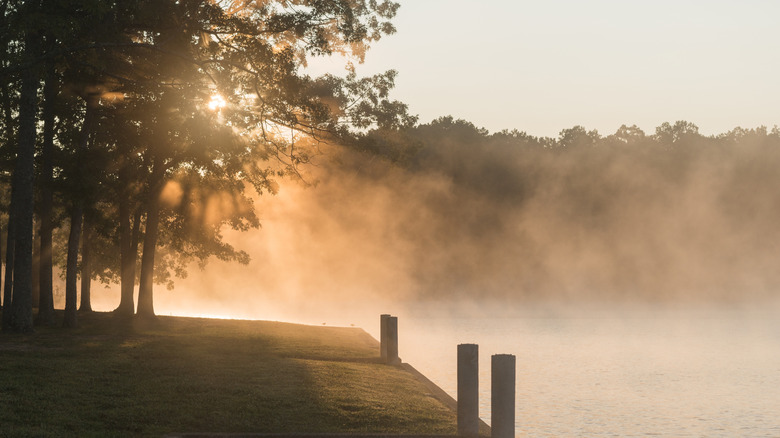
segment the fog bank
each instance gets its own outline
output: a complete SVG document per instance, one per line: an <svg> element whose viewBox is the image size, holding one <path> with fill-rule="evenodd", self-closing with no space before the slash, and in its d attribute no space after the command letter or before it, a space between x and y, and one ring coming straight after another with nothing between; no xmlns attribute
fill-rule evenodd
<svg viewBox="0 0 780 438"><path fill-rule="evenodd" d="M404 133L405 142L375 147L373 153L334 148L307 170L310 186L283 180L279 194L256 199L263 228L249 233L225 232L227 240L251 254L249 267L213 262L202 272L195 269L171 291L160 290L155 297L158 313L190 311L194 313L295 320L295 315L315 314L326 305L347 313L368 303L388 310L409 302L487 302L519 308L530 303L613 302L742 304L777 299L780 230L775 219L780 216L780 174L780 136L776 129L738 130L712 137L701 136L694 125L683 122L659 127L653 136L625 126L609 137L578 127L562 131L559 139L535 138L516 131L490 134L466 122L443 118Z"/></svg>

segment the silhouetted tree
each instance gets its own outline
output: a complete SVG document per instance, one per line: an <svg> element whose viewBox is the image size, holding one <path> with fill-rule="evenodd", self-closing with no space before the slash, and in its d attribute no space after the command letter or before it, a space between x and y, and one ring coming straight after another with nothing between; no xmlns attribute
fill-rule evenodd
<svg viewBox="0 0 780 438"><path fill-rule="evenodd" d="M596 130L588 131L583 127L579 125L569 129L565 129L560 132L557 144L560 149L593 147L599 143L601 137Z"/></svg>
<svg viewBox="0 0 780 438"><path fill-rule="evenodd" d="M40 157L39 208L40 223L39 278L39 302L36 322L40 324L52 324L54 315L53 286L52 234L54 227L53 215L54 167L54 148L56 100L59 93L60 80L53 68L50 67L47 72L43 93L42 117L43 121L43 139Z"/></svg>
<svg viewBox="0 0 780 438"><path fill-rule="evenodd" d="M613 134L607 137L608 140L613 140L617 143L624 144L622 145L636 146L640 145L648 139L645 133L638 127L636 125L628 126L624 124Z"/></svg>
<svg viewBox="0 0 780 438"><path fill-rule="evenodd" d="M81 292L80 297L79 312L92 312L91 297L91 281L93 273L92 260L92 252L93 238L95 240L94 225L88 214L85 214L82 223L82 232L81 257Z"/></svg>
<svg viewBox="0 0 780 438"><path fill-rule="evenodd" d="M678 145L683 142L699 136L698 128L695 124L685 121L676 121L673 125L668 122L664 122L663 124L656 128L655 139L661 144L667 146L673 146Z"/></svg>
<svg viewBox="0 0 780 438"><path fill-rule="evenodd" d="M32 299L32 243L34 154L36 135L37 94L39 82L39 71L31 67L22 79L19 108L18 147L14 171L12 203L11 207L14 225L13 230L13 239L14 245L12 311L10 325L12 330L18 332L31 332L33 328ZM25 51L23 60L28 62L39 56L39 47L36 40L39 36L35 30L27 30L25 37ZM30 7L35 7L34 2L30 2Z"/></svg>

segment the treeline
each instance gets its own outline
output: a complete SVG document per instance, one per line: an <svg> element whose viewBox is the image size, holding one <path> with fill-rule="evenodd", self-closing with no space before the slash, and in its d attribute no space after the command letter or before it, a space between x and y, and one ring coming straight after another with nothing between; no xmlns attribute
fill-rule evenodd
<svg viewBox="0 0 780 438"><path fill-rule="evenodd" d="M384 225L384 237L377 237L382 248L397 248L406 278L420 297L568 298L591 297L610 299L697 299L736 300L746 297L777 296L780 231L776 221L780 214L780 132L777 128L735 129L718 135L704 136L691 122L664 123L649 134L634 126L623 126L609 136L578 126L563 130L557 138L535 137L519 131L488 132L466 121L446 117L388 136L375 136L367 148L403 164L403 171L369 164L370 158L353 160L351 168L359 172L364 182L349 187L366 186L386 200L380 202L365 192L364 204L381 206L371 217ZM323 197L331 210L339 210L339 183L330 183Z"/></svg>
<svg viewBox="0 0 780 438"><path fill-rule="evenodd" d="M118 315L132 315L136 310L133 285L138 284L137 315L153 316L153 283L170 283L172 275L185 275L185 267L193 261L205 263L209 257L247 263L247 254L222 241L222 227L245 230L259 226L251 194L275 191L275 177L297 173L319 142L353 143L361 128L389 128L412 123L404 105L387 99L395 72L359 79L352 71L344 77L309 77L302 68L310 57L339 53L359 62L370 44L394 30L390 21L399 6L389 1L219 2L204 1L0 0L0 172L4 274L3 285L3 330L26 332L33 329L33 304L40 324L53 323L52 276L59 266L65 274L65 326L77 325L77 284L81 277L81 309L90 310L90 280L122 284Z"/></svg>

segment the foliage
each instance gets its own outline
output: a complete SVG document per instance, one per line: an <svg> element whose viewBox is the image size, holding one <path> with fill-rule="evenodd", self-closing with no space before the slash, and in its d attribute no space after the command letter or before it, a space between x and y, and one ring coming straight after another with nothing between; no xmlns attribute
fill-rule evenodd
<svg viewBox="0 0 780 438"><path fill-rule="evenodd" d="M395 30L390 22L399 6L396 2L367 0L324 1L316 0L250 2L240 1L157 1L105 2L92 0L46 1L32 2L2 1L6 48L0 55L0 76L8 85L0 89L3 154L12 160L19 78L41 79L44 68L60 83L56 112L54 177L61 218L63 207L79 217L82 203L99 227L98 239L125 254L134 250L128 242L129 215L133 215L147 241L145 250L154 258L154 248L161 247L155 278L171 285L171 274L186 275L183 267L195 259L202 265L211 257L246 263L247 255L222 242L221 227L243 230L259 226L251 201L252 192L275 192L277 176L300 175L300 167L308 162L323 141L353 144L362 128L410 126L414 121L402 103L388 100L396 72L360 79L352 72L342 78L329 75L314 79L301 70L312 56L339 54L361 63L370 44ZM99 261L95 273L106 282L131 272L119 267L116 259ZM158 196L174 184L183 190L181 200L166 200L158 216ZM219 96L225 104L210 109L209 101ZM215 198L224 209L213 211ZM87 114L94 114L94 122L87 123ZM27 41L41 41L35 48ZM142 271L153 265L141 263Z"/></svg>

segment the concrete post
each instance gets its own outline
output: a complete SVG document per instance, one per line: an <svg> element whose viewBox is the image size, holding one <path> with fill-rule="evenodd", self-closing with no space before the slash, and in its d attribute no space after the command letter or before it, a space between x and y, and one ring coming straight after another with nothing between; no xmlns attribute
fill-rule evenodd
<svg viewBox="0 0 780 438"><path fill-rule="evenodd" d="M491 409L492 413L491 422L492 438L514 438L515 434L515 408L516 360L515 355L504 354L492 355L492 362L491 379L492 383L491 392Z"/></svg>
<svg viewBox="0 0 780 438"><path fill-rule="evenodd" d="M479 365L478 344L460 344L457 348L457 415L458 435L477 437L479 430Z"/></svg>
<svg viewBox="0 0 780 438"><path fill-rule="evenodd" d="M382 363L387 363L387 347L388 343L387 338L387 322L391 315L387 314L381 314L380 317L380 355Z"/></svg>
<svg viewBox="0 0 780 438"><path fill-rule="evenodd" d="M386 362L387 364L396 365L400 363L398 348L398 322L397 317L391 316L387 318L387 331L386 335L387 339L387 355Z"/></svg>

